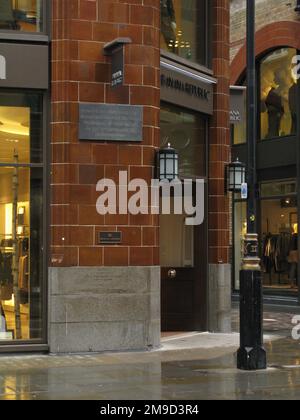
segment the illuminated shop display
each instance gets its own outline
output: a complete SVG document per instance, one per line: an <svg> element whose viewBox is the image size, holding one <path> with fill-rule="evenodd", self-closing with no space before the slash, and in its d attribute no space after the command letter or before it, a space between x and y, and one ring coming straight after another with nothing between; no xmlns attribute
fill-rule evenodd
<svg viewBox="0 0 300 420"><path fill-rule="evenodd" d="M296 94L296 83L293 72L292 58L296 55L296 50L289 48L283 48L275 51L266 56L261 62L260 70L261 99L260 104L261 140L292 135L296 134L297 111Z"/></svg>
<svg viewBox="0 0 300 420"><path fill-rule="evenodd" d="M42 274L41 270L42 234L42 170L37 167L41 159L40 132L42 125L42 101L39 94L8 94L2 93L0 99L0 232L0 341L20 340L25 341L41 337L41 288Z"/></svg>
<svg viewBox="0 0 300 420"><path fill-rule="evenodd" d="M207 7L207 0L161 0L161 48L185 59L193 61L200 64L206 64L207 34L206 29Z"/></svg>

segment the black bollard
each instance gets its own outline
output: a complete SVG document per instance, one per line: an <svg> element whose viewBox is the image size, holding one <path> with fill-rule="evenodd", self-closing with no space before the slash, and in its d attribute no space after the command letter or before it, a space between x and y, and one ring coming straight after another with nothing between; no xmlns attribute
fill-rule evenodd
<svg viewBox="0 0 300 420"><path fill-rule="evenodd" d="M258 370L263 370L267 368L267 357L263 342L263 298L262 275L260 264L260 260L257 255L257 235L253 234L247 234L245 241L245 253L244 264L240 274L240 348L238 352L238 369L247 371Z"/></svg>

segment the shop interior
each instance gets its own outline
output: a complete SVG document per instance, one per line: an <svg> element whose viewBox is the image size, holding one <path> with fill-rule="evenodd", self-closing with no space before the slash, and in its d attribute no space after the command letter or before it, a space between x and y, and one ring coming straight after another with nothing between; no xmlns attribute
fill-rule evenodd
<svg viewBox="0 0 300 420"><path fill-rule="evenodd" d="M277 199L263 200L261 204L261 214L262 250L262 262L264 274L264 285L266 289L289 289L297 291L297 271L299 259L298 248L298 213L296 197L286 197Z"/></svg>
<svg viewBox="0 0 300 420"><path fill-rule="evenodd" d="M297 283L299 257L298 246L298 211L296 191L296 181L290 181L268 182L261 184L261 194L262 198L260 202L259 235L260 254L263 273L263 284L266 292L278 294L282 293L295 294L298 290L298 281ZM243 252L243 239L247 231L247 209L245 201L237 201L235 205L234 228L235 233L234 240L234 259L235 263L234 274L234 289L239 291L239 275L242 264Z"/></svg>
<svg viewBox="0 0 300 420"><path fill-rule="evenodd" d="M30 310L30 180L30 170L26 168L4 166L0 168L0 341L7 340L27 340L30 336L29 326ZM30 108L10 107L0 107L0 151L1 161L16 164L29 161L30 141Z"/></svg>
<svg viewBox="0 0 300 420"><path fill-rule="evenodd" d="M28 32L40 32L42 28L41 27L41 8L42 0L1 0L0 5L0 29L5 29L18 30Z"/></svg>
<svg viewBox="0 0 300 420"><path fill-rule="evenodd" d="M177 55L185 59L194 61L205 65L205 44L206 40L205 31L206 23L205 19L206 15L206 0L161 0L161 48Z"/></svg>

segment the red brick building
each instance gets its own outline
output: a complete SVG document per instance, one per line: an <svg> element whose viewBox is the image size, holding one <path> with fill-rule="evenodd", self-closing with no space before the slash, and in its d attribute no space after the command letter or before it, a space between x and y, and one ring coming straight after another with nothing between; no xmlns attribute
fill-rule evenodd
<svg viewBox="0 0 300 420"><path fill-rule="evenodd" d="M12 181L14 194L3 199L3 253L11 258L11 275L3 280L1 346L15 350L50 348L51 352L80 352L155 348L160 345L161 331L227 331L230 327L229 205L224 186L225 167L230 157L229 102L229 1L131 0L55 0L47 2L35 1L34 9L0 11L0 55L10 54L10 41L28 48L33 58L28 65L25 57L19 58L18 65L24 64L28 81L23 81L21 73L0 78L0 120L14 122L14 112L20 111L23 133L24 147L17 146L13 154L10 140L1 159L7 189ZM154 214L121 214L119 207L115 214L100 215L95 207L99 194L95 187L102 178L114 180L118 185L120 171L127 172L129 180L140 178L150 183L156 176L156 153L169 142L178 151L181 178L202 179L205 184L205 223L194 228L183 227L184 216L160 217ZM33 65L38 47L46 54L41 83ZM120 71L114 72L113 57L107 53L112 42L120 54L123 48ZM141 115L135 119L137 134L131 137L125 114L131 122L134 115ZM124 123L124 133L120 128L118 114ZM114 87L111 79L121 75ZM109 114L115 125L110 128Z"/></svg>

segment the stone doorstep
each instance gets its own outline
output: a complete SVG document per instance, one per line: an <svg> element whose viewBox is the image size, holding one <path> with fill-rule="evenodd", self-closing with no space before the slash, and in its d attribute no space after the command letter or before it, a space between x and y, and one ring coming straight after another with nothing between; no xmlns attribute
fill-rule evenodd
<svg viewBox="0 0 300 420"><path fill-rule="evenodd" d="M215 348L223 349L238 348L240 343L240 336L238 333L226 334L214 334L206 332L200 333L192 332L194 333L190 333L179 335L175 335L162 339L161 344L161 348L152 351L155 352L159 352L189 350L196 350L217 349ZM265 335L264 338L265 343L275 341L283 338L277 335Z"/></svg>

